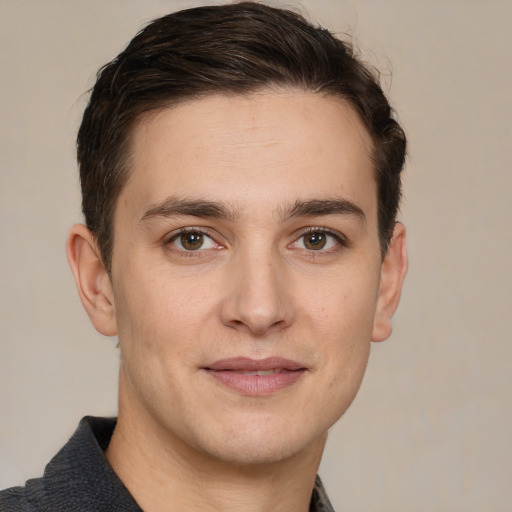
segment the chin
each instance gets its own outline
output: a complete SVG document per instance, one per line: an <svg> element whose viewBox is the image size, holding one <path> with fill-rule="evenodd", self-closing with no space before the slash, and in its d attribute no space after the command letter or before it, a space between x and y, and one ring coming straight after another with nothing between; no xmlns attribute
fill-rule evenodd
<svg viewBox="0 0 512 512"><path fill-rule="evenodd" d="M294 446L290 443L283 444L282 440L272 440L275 442L269 442L261 441L257 443L251 443L245 438L242 442L235 440L228 446L223 449L219 446L214 447L209 450L212 455L217 459L232 465L247 466L255 466L273 464L281 462L292 458L302 451L299 447Z"/></svg>
<svg viewBox="0 0 512 512"><path fill-rule="evenodd" d="M314 450L317 445L321 454L327 437L327 431L313 432L308 432L301 428L290 428L290 425L274 425L270 422L261 425L253 424L249 427L233 429L220 433L216 437L212 431L211 436L202 443L202 450L214 458L229 464L245 466L252 466L273 464L291 459L310 449Z"/></svg>

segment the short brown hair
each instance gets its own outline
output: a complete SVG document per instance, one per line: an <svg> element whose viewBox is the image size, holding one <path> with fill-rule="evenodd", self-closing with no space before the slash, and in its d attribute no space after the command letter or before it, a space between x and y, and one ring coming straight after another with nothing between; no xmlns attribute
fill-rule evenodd
<svg viewBox="0 0 512 512"><path fill-rule="evenodd" d="M144 113L168 107L185 100L220 93L244 94L270 87L288 87L343 98L358 112L373 141L373 153L378 191L378 214L380 245L384 255L391 236L401 196L401 173L405 159L406 139L379 84L376 73L362 63L355 55L351 45L336 38L326 29L314 26L297 13L252 2L243 2L233 4L193 8L173 13L155 20L138 33L122 53L100 70L78 133L77 150L82 190L82 207L87 226L96 238L105 267L110 273L113 242L112 222L117 199L128 178L127 149L128 134L136 121Z"/></svg>

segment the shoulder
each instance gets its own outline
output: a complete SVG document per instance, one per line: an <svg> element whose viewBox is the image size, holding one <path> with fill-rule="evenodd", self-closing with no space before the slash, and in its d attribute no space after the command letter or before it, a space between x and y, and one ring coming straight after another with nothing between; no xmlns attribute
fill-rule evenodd
<svg viewBox="0 0 512 512"><path fill-rule="evenodd" d="M61 512L76 509L69 504L73 502L72 493L70 491L71 477L67 475L67 466L61 467L59 456L62 450L46 467L43 477L28 480L24 486L13 487L0 491L0 512Z"/></svg>
<svg viewBox="0 0 512 512"><path fill-rule="evenodd" d="M108 419L87 417L82 419L78 428L71 438L46 467L42 477L28 480L24 486L13 487L0 491L0 512L44 512L82 511L91 510L83 505L93 501L96 489L94 483L98 474L104 472L107 465L102 452L102 444L107 445L116 420Z"/></svg>
<svg viewBox="0 0 512 512"><path fill-rule="evenodd" d="M45 510L37 506L38 498L38 493L37 489L41 487L41 479L36 479L32 480L29 480L24 487L13 487L0 491L0 512L34 512L42 510Z"/></svg>
<svg viewBox="0 0 512 512"><path fill-rule="evenodd" d="M100 510L104 512L142 512L137 504L114 472L104 455L116 423L115 418L101 418L85 417L81 421L77 429L71 438L45 468L43 477L26 481L25 487L14 487L0 492L0 512L96 512Z"/></svg>

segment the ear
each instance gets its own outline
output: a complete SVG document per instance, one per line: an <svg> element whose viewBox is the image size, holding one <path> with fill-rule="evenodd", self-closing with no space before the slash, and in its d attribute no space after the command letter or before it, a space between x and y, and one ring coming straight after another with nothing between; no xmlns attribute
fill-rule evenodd
<svg viewBox="0 0 512 512"><path fill-rule="evenodd" d="M402 290L404 280L408 266L408 261L406 247L406 241L405 226L397 221L394 227L393 233L384 259L381 266L381 280L372 335L372 341L378 342L386 340L391 334L392 330L391 320L398 306Z"/></svg>
<svg viewBox="0 0 512 512"><path fill-rule="evenodd" d="M75 281L81 301L92 323L98 332L106 336L113 336L117 334L113 293L110 278L102 262L97 244L94 235L82 224L77 224L71 228L66 245L67 256Z"/></svg>

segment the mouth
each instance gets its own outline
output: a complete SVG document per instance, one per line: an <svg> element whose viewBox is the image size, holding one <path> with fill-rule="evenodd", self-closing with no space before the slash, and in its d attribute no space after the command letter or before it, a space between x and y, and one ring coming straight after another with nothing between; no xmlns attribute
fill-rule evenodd
<svg viewBox="0 0 512 512"><path fill-rule="evenodd" d="M280 373L288 370L284 370L280 368L273 368L275 369L266 370L246 371L240 371L239 373L243 375L260 375L258 376L272 375L276 373Z"/></svg>
<svg viewBox="0 0 512 512"><path fill-rule="evenodd" d="M201 369L224 387L241 394L251 396L263 396L273 394L283 390L299 381L307 373L307 368L295 361L278 357L272 357L260 360L240 357L220 360Z"/></svg>

